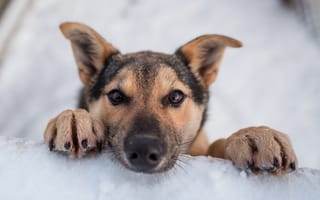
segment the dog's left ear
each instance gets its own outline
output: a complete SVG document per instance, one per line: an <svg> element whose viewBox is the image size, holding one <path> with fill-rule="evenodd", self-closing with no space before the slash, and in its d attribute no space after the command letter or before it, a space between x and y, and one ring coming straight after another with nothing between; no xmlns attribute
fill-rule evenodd
<svg viewBox="0 0 320 200"><path fill-rule="evenodd" d="M73 53L78 67L79 75L81 80L85 85L89 84L92 78L104 67L104 63L107 58L120 52L115 48L102 37L98 33L88 26L80 23L72 22L65 22L60 25L60 28L65 37L71 41Z"/></svg>
<svg viewBox="0 0 320 200"><path fill-rule="evenodd" d="M183 60L191 69L194 74L199 77L203 83L207 87L216 80L217 75L219 68L220 63L223 56L224 51L226 47L233 47L237 48L242 46L241 42L235 39L226 36L220 35L203 35L189 42L178 49L175 54Z"/></svg>

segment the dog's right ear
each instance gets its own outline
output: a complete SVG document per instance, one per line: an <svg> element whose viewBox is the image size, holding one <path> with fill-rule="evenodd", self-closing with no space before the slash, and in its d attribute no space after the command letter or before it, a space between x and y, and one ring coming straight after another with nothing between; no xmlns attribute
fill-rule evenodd
<svg viewBox="0 0 320 200"><path fill-rule="evenodd" d="M219 68L224 51L226 47L231 47L238 48L242 46L241 42L235 39L221 35L211 34L209 35L203 35L194 39L182 46L177 50L175 54L179 57L189 66L192 71L200 80L203 84L207 87L215 81L219 70Z"/></svg>
<svg viewBox="0 0 320 200"><path fill-rule="evenodd" d="M77 64L81 81L86 85L90 83L91 78L99 72L103 67L105 60L109 57L120 52L115 48L94 30L86 25L79 23L69 22L65 22L60 25L60 29L66 38L71 41L73 53Z"/></svg>

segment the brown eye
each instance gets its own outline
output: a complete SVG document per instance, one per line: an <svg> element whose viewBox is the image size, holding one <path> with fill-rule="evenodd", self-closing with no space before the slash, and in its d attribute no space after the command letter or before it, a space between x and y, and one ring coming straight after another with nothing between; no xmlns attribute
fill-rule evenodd
<svg viewBox="0 0 320 200"><path fill-rule="evenodd" d="M110 101L113 105L118 105L125 102L127 99L127 97L120 91L116 89L111 91L107 94L107 95Z"/></svg>
<svg viewBox="0 0 320 200"><path fill-rule="evenodd" d="M173 91L170 93L169 93L168 97L168 101L172 106L177 107L182 103L185 97L185 96L182 91L179 90L175 90Z"/></svg>

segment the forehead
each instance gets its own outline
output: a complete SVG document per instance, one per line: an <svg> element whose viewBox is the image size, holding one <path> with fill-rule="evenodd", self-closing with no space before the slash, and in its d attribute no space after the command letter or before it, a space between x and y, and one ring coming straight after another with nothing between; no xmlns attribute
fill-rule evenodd
<svg viewBox="0 0 320 200"><path fill-rule="evenodd" d="M140 52L136 53L121 55L115 55L106 60L104 68L97 77L95 82L92 83L89 89L90 100L98 99L101 95L106 85L110 84L112 82L116 82L124 84L133 84L140 88L146 88L156 84L160 81L163 84L169 84L177 80L182 83L191 90L192 96L197 103L203 103L205 96L205 91L188 67L180 60L176 56L152 52Z"/></svg>

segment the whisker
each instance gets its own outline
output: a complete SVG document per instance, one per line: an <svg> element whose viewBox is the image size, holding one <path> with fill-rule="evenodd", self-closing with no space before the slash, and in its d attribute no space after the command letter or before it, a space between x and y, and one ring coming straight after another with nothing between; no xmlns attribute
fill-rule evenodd
<svg viewBox="0 0 320 200"><path fill-rule="evenodd" d="M181 165L190 166L190 163L179 159L177 161L181 163Z"/></svg>
<svg viewBox="0 0 320 200"><path fill-rule="evenodd" d="M180 168L183 172L187 174L187 170L185 169L183 165L184 165L188 164L180 161L182 160L177 159L176 162L176 166Z"/></svg>
<svg viewBox="0 0 320 200"><path fill-rule="evenodd" d="M187 139L185 142L177 144L180 146L186 145L190 144L194 142L194 138L189 138L191 139Z"/></svg>

